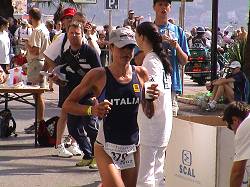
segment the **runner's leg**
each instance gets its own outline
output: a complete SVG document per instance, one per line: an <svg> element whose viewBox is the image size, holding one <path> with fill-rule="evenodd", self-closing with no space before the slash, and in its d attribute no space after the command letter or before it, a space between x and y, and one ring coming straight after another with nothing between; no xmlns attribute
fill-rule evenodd
<svg viewBox="0 0 250 187"><path fill-rule="evenodd" d="M126 169L121 171L121 173L122 179L126 187L136 187L137 180L139 168L140 162L140 148L138 147L136 152L134 153L135 167L133 168Z"/></svg>
<svg viewBox="0 0 250 187"><path fill-rule="evenodd" d="M112 159L108 156L104 150L102 145L98 145L96 142L94 147L95 151L95 156L99 171L102 181L103 187L125 187L125 185L121 177L120 171L116 168L112 161Z"/></svg>

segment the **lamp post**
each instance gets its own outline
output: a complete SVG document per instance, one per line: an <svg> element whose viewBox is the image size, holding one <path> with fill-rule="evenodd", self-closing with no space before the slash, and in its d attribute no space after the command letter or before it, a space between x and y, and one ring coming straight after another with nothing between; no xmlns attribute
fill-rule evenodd
<svg viewBox="0 0 250 187"><path fill-rule="evenodd" d="M211 54L211 81L217 79L217 44L218 26L218 1L220 0L213 0L212 3L212 37Z"/></svg>
<svg viewBox="0 0 250 187"><path fill-rule="evenodd" d="M129 12L130 8L130 0L127 0L127 14Z"/></svg>

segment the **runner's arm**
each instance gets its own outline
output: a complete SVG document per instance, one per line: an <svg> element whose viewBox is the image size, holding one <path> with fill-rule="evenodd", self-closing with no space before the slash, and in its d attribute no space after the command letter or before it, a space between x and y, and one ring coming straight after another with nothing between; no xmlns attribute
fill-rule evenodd
<svg viewBox="0 0 250 187"><path fill-rule="evenodd" d="M88 113L89 105L85 105L79 104L80 99L87 95L88 93L92 92L96 97L99 96L99 95L105 84L104 81L105 77L105 70L102 68L95 68L91 70L84 76L84 77L81 82L71 93L64 102L62 111L70 114L83 116L84 115L89 115ZM111 109L111 103L105 99L104 102L99 103L96 99L96 104L92 107L91 111L91 115L97 116L101 118L102 118L107 115L107 114Z"/></svg>

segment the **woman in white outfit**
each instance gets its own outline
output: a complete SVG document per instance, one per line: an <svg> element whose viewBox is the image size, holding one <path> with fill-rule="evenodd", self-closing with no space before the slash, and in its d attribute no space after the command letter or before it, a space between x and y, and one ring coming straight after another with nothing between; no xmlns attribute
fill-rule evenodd
<svg viewBox="0 0 250 187"><path fill-rule="evenodd" d="M144 22L136 28L136 40L139 47L144 53L145 55L142 66L147 69L149 76L149 80L156 82L160 91L159 99L155 101L155 115L150 119L146 117L141 106L140 106L138 114L138 121L140 132L140 163L139 174L137 183L137 187L161 187L165 186L164 179L164 164L166 148L170 137L172 126L172 114L171 91L171 79L170 74L172 69L167 55L162 46L162 38L158 31L157 26L151 22Z"/></svg>

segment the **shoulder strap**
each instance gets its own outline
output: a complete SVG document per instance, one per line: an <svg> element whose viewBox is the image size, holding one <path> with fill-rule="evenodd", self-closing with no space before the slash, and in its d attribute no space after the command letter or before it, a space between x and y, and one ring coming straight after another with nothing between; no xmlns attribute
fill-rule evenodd
<svg viewBox="0 0 250 187"><path fill-rule="evenodd" d="M64 47L67 41L67 34L65 33L61 47L61 57L64 51Z"/></svg>
<svg viewBox="0 0 250 187"><path fill-rule="evenodd" d="M18 39L20 39L20 33L21 35L20 26L18 29Z"/></svg>
<svg viewBox="0 0 250 187"><path fill-rule="evenodd" d="M68 64L73 71L74 71L79 75L83 77L85 75L85 71L83 69L80 65L78 61L73 57L70 55L70 57L68 56L66 57L67 61L66 60L67 64L67 66Z"/></svg>

